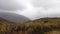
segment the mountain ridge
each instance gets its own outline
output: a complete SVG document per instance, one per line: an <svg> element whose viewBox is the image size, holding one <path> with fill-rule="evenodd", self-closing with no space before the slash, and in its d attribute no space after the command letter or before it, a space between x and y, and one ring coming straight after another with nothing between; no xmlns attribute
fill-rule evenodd
<svg viewBox="0 0 60 34"><path fill-rule="evenodd" d="M1 12L0 13L0 17L1 17L9 21L14 22L16 23L29 21L30 19L24 16L13 13Z"/></svg>

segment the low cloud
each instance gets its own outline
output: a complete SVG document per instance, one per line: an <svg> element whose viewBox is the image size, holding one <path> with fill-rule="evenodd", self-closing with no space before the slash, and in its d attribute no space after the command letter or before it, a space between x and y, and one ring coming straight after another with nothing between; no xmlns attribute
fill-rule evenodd
<svg viewBox="0 0 60 34"><path fill-rule="evenodd" d="M33 8L31 8L28 10L29 9L23 10L23 11L19 13L19 10L18 13L26 16L30 18L31 19L36 19L44 17L60 17L60 0L30 0L31 6L33 6Z"/></svg>
<svg viewBox="0 0 60 34"><path fill-rule="evenodd" d="M0 0L0 10L10 12L12 12L23 15L33 20L36 19L44 17L60 17L60 0Z"/></svg>
<svg viewBox="0 0 60 34"><path fill-rule="evenodd" d="M21 10L26 9L26 7L24 3L26 2L23 3L22 1L24 0L0 0L0 9L3 10L10 10L8 11L17 10Z"/></svg>

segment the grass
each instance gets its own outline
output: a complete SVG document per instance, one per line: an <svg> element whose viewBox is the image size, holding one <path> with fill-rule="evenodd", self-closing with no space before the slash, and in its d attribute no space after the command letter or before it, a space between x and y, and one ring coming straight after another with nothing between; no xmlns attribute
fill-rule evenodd
<svg viewBox="0 0 60 34"><path fill-rule="evenodd" d="M51 22L43 23L36 21L38 22L34 22L22 23L8 23L6 22L0 23L0 34L43 34L48 33L49 34L50 32L54 32L55 30L59 30L56 32L59 32L60 30L60 23L56 22L52 22L51 24Z"/></svg>

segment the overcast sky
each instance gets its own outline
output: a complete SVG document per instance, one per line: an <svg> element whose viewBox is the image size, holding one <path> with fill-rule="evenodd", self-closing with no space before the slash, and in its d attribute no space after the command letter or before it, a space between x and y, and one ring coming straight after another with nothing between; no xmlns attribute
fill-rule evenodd
<svg viewBox="0 0 60 34"><path fill-rule="evenodd" d="M43 17L60 17L60 0L0 0L0 12L11 12L23 15L31 19L37 19Z"/></svg>

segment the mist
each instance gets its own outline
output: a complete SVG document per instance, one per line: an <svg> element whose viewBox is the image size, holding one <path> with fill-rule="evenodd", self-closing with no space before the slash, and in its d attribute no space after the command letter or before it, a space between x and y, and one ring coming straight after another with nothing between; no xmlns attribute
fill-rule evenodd
<svg viewBox="0 0 60 34"><path fill-rule="evenodd" d="M31 19L32 20L44 17L60 17L60 0L0 0L0 12L9 12L14 13L25 16Z"/></svg>

